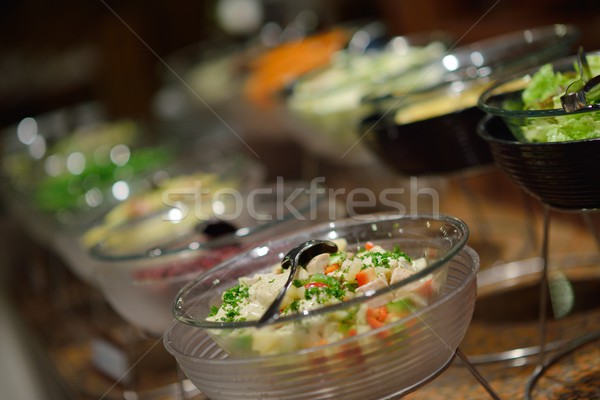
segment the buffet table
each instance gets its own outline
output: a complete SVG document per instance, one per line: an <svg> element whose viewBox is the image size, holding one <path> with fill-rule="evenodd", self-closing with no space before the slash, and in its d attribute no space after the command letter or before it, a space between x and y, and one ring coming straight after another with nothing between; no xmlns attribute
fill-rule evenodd
<svg viewBox="0 0 600 400"><path fill-rule="evenodd" d="M80 104L22 120L4 132L1 180L6 227L2 230L7 297L30 335L39 372L72 399L152 399L311 398L376 399L402 394L409 399L532 399L600 398L599 379L600 267L599 165L596 111L594 83L581 48L579 58L578 100L584 99L582 118L551 107L564 82L551 83L552 94L527 96L547 75L522 71L570 54L581 33L575 25L555 24L508 33L472 43L457 42L441 31L395 36L377 21L351 23L313 32L307 28L297 40L289 40L285 31L260 36L260 40L197 43L165 57L162 80L149 120L120 119L101 103ZM573 59L566 59L564 78L576 79ZM280 311L263 326L258 310ZM284 277L288 263L307 267ZM507 85L493 86L494 80L510 75ZM258 272L269 279L247 279ZM572 127L556 134L553 126ZM600 68L597 53L591 67ZM302 252L315 244L324 248ZM584 336L586 345L573 346Z"/></svg>
<svg viewBox="0 0 600 400"><path fill-rule="evenodd" d="M9 284L12 299L18 312L48 356L48 368L76 399L123 398L130 391L156 395L150 398L177 399L179 390L177 364L163 348L160 338L145 337L118 317L98 292L71 274L62 261L51 252L23 236L16 235L11 238L19 243L11 252L12 270L8 282L20 282L19 286ZM469 243L482 257L482 272L503 262L520 262L538 255L540 210L499 172L492 167L480 173L448 178L444 185L440 211L458 216L466 221L472 231ZM497 352L511 343L537 343L536 312L527 308L530 295L518 300L513 319L495 321L492 315L498 309L488 308L494 301L479 298L473 320L461 347L472 360L485 360L485 354ZM587 393L592 398L598 395L598 360L600 349L596 340L595 346L588 346L582 354L576 353L566 361L549 370L550 376L539 381L545 391L534 398L548 398L553 384L566 383L560 390L575 390L582 396ZM410 399L463 399L486 398L486 392L456 358L453 364L435 378L406 397ZM538 360L535 356L494 363L475 363L478 369L503 399L524 399L525 386ZM553 255L593 254L597 246L579 214L556 213L551 237ZM591 330L600 328L600 313L592 305L576 316L576 325ZM203 399L202 395L185 383L186 398ZM110 372L127 371L131 367L129 378L117 382ZM128 357L122 366L108 360L115 353ZM476 193L477 203L465 202L465 197ZM98 365L108 365L109 373L99 370ZM501 299L511 308L510 295ZM534 242L529 242L531 232L528 228L533 228ZM480 297L491 294L480 288ZM25 246L29 251L19 252Z"/></svg>

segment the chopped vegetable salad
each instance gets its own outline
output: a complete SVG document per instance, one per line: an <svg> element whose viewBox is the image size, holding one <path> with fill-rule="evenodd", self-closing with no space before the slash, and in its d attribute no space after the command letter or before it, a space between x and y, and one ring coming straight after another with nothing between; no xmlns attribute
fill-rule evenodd
<svg viewBox="0 0 600 400"><path fill-rule="evenodd" d="M253 353L263 355L274 354L327 344L369 331L400 320L410 315L416 310L428 305L433 298L433 294L440 289L439 281L430 274L415 281L351 307L284 323L276 323L259 328L243 328L219 333L217 340L226 342L225 348L234 352L236 348L245 354L251 349ZM339 252L320 254L298 269L292 285L288 290L279 310L282 316L303 312L343 302L376 291L384 290L422 270L428 265L425 258L412 259L397 247L389 250L370 242L355 252L349 251L345 240L336 240ZM239 279L239 283L223 293L221 305L212 307L208 320L219 322L257 321L270 305L284 285L290 271L276 265L270 271Z"/></svg>

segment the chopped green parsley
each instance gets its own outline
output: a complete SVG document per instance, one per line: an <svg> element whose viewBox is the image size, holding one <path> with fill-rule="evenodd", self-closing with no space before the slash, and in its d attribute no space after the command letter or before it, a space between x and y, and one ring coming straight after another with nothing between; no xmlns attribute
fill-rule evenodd
<svg viewBox="0 0 600 400"><path fill-rule="evenodd" d="M403 258L410 262L411 261L410 257L403 252L396 248L392 251L376 252L369 252L363 253L358 256L362 261L369 259L371 260L372 265L364 264L362 270L371 266L375 267L379 267L390 268L390 260L398 260Z"/></svg>
<svg viewBox="0 0 600 400"><path fill-rule="evenodd" d="M249 298L249 287L243 284L239 284L232 287L223 293L222 298L223 302L221 308L225 312L225 316L220 319L225 322L240 321L244 319L238 318L240 315L241 303ZM211 307L211 314L215 315L218 310Z"/></svg>

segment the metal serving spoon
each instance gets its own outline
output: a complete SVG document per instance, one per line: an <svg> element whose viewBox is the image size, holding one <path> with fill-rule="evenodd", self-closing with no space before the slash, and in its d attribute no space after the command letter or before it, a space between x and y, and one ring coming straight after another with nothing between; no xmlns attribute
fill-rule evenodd
<svg viewBox="0 0 600 400"><path fill-rule="evenodd" d="M292 283L297 270L298 266L306 267L309 261L316 256L323 253L334 253L338 251L337 245L333 241L317 240L311 240L305 242L289 251L284 257L281 263L282 269L291 269L287 280L274 300L270 305L262 316L258 321L258 327L278 319L280 315L279 310L280 305L287 291Z"/></svg>
<svg viewBox="0 0 600 400"><path fill-rule="evenodd" d="M195 232L207 235L210 239L214 239L225 235L235 233L237 230L237 228L229 222L217 219L210 219L202 222L195 227Z"/></svg>

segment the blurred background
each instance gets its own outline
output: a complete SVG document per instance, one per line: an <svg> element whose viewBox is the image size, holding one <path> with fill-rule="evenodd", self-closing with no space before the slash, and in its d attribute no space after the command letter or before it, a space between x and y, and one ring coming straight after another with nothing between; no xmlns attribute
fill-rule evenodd
<svg viewBox="0 0 600 400"><path fill-rule="evenodd" d="M555 23L574 24L581 30L581 44L588 50L600 49L600 2L593 0L420 0L416 1L394 0L208 0L88 1L64 0L58 3L39 0L5 0L0 3L0 128L9 127L28 117L88 101L100 102L112 117L149 119L168 109L169 93L163 93L165 82L183 86L171 57L175 52L188 46L209 43L213 51L216 42L226 46L243 44L261 35L267 35L266 25L288 38L351 21L376 20L382 21L391 36L440 29L452 35L460 45L508 32ZM70 390L64 388L49 369L38 367L48 363L46 350L38 346L15 309L12 294L19 290L19 281L15 282L14 266L34 261L45 265L55 256L40 249L13 219L9 218L8 209L0 204L2 254L0 283L0 399L69 399ZM318 168L307 164L303 148L283 133L274 138L261 132L261 125L243 126L246 150L266 165L268 178L279 176L295 179L307 177L307 169ZM29 276L28 285L46 285L49 276ZM220 124L218 116L207 112L212 124ZM7 250L26 249L25 254Z"/></svg>
<svg viewBox="0 0 600 400"><path fill-rule="evenodd" d="M9 1L1 3L1 64L2 76L0 94L2 104L1 123L6 124L17 121L24 116L41 113L61 106L88 99L99 99L107 103L116 115L149 115L151 98L159 86L163 67L160 59L180 48L212 37L222 37L230 32L232 40L241 40L257 33L259 27L265 20L290 21L303 9L315 9L324 24L332 24L341 20L360 17L368 18L377 14L377 7L359 2L350 6L341 1L331 1L324 6L315 1L288 2L267 0L263 2L249 0L247 3L260 10L254 21L243 22L243 15L223 18L233 18L232 26L224 28L222 18L218 14L218 1L149 1L142 6L136 2L124 1L61 2L60 7L43 1ZM240 18L240 31L236 31L236 18Z"/></svg>
<svg viewBox="0 0 600 400"><path fill-rule="evenodd" d="M89 100L99 100L111 116L145 118L154 116L158 92L167 79L181 79L171 67L168 57L186 46L209 43L208 47L215 51L215 43L243 44L261 34L261 28L275 24L289 38L293 37L297 24L305 24L304 29L318 31L349 21L379 20L384 23L389 35L399 35L440 30L454 38L454 47L501 34L554 23L575 24L582 32L580 43L587 49L600 48L600 4L592 0L538 0L523 2L515 0L460 0L450 3L440 0L405 1L379 0L367 2L347 0L316 1L250 0L148 1L142 6L136 2L107 0L84 2L65 0L59 7L40 0L2 1L0 32L0 127L14 124L23 118ZM257 127L252 124L244 128L251 146L267 164L280 169L280 175L299 176L298 157L285 160L273 152L273 145L259 134L257 139L253 134ZM288 150L287 156L299 151L282 133L277 145ZM184 84L178 80L177 85L185 91ZM218 122L214 115L208 118Z"/></svg>
<svg viewBox="0 0 600 400"><path fill-rule="evenodd" d="M583 43L590 49L596 48L599 35L600 5L592 0L504 1L480 0L458 0L450 3L442 0L424 0L416 2L384 0L366 2L347 0L316 1L250 0L245 2L208 0L190 1L148 1L142 5L132 1L63 1L60 6L39 0L14 1L8 0L0 4L0 123L6 125L17 121L24 116L33 115L87 99L99 99L106 103L116 115L148 115L151 110L151 100L160 83L163 66L160 59L185 46L211 38L226 36L239 40L255 35L263 23L273 21L285 27L303 10L312 10L318 17L318 24L326 26L349 20L376 18L382 20L394 35L435 29L447 31L459 39L462 44L501 33L553 23L574 23L583 31ZM247 3L261 11L245 17L227 14L227 3L239 8L236 3Z"/></svg>

